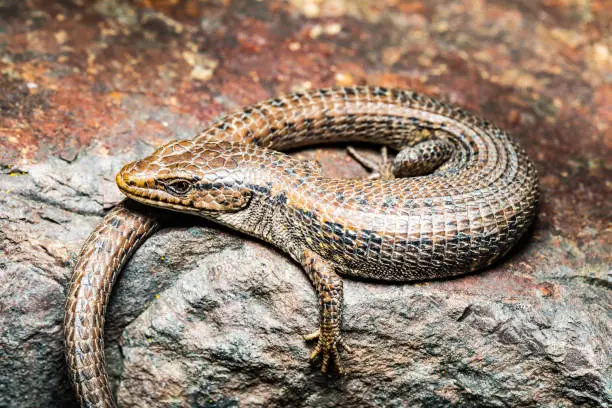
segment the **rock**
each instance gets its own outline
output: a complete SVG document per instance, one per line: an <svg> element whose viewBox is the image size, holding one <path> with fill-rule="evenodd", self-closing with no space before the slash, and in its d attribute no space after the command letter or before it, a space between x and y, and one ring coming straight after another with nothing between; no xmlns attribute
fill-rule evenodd
<svg viewBox="0 0 612 408"><path fill-rule="evenodd" d="M610 367L608 354L610 285L604 280L586 278L570 268L536 266L528 278L511 272L534 250L529 240L511 257L490 271L448 281L396 285L345 280L344 334L353 354L342 353L347 375L341 378L321 374L307 359L313 346L300 337L316 328L318 320L317 300L301 268L275 249L202 220L176 215L176 224L150 238L132 259L116 286L109 309L106 338L109 371L121 405L126 406L367 406L462 405L485 406L538 406L543 401L556 401L558 406L606 406L610 401L605 389ZM1 207L0 316L3 357L0 361L0 406L23 400L23 405L70 406L74 400L65 374L61 327L66 286L79 247L102 214L103 199L97 195L94 178L114 172L128 158L102 158L83 155L71 164L59 161L24 168L19 175L0 175Z"/></svg>

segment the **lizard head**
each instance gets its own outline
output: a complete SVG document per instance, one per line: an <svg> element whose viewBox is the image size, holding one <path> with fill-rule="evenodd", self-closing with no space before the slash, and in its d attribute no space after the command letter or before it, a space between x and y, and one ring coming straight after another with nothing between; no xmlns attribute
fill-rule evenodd
<svg viewBox="0 0 612 408"><path fill-rule="evenodd" d="M147 158L125 165L116 177L117 185L124 194L130 198L148 205L184 212L199 214L212 214L238 211L248 206L253 192L251 188L247 188L247 176L250 170L248 165L249 147L226 142L217 142L195 143L189 140L171 142L159 148Z"/></svg>

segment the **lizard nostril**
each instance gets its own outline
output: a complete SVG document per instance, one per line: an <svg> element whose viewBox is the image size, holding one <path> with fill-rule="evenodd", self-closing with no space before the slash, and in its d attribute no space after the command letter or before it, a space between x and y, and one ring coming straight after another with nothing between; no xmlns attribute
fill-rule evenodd
<svg viewBox="0 0 612 408"><path fill-rule="evenodd" d="M126 168L128 166L126 166L117 174L116 178L116 182L120 189L124 189L129 186L134 186L135 183L133 178L131 177L130 176Z"/></svg>

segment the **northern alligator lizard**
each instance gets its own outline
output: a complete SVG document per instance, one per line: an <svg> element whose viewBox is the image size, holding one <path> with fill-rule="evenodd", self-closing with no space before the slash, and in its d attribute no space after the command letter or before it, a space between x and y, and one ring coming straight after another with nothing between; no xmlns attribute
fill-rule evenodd
<svg viewBox="0 0 612 408"><path fill-rule="evenodd" d="M392 281L409 281L449 277L487 267L508 252L528 228L537 210L538 186L536 170L516 141L502 130L469 113L414 92L374 87L358 87L300 92L259 103L217 120L193 139L170 142L145 159L126 165L116 177L120 190L131 199L155 207L199 215L271 243L303 266L317 292L320 306L320 329L305 338L319 340L310 358L321 356L323 372L331 361L340 372L339 350L346 347L340 331L343 287L341 275ZM115 406L104 364L103 332L105 313L113 283L131 253L160 225L157 211L125 201L105 217L86 241L76 264L68 293L65 318L66 353L72 381L82 406ZM300 161L279 151L314 144L357 141L381 144L399 151L394 161L379 164L375 179L335 179L324 177L314 163Z"/></svg>

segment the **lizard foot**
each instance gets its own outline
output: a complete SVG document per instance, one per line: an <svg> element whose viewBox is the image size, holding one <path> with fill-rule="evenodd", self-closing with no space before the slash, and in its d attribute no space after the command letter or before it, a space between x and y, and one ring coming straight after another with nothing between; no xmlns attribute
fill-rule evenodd
<svg viewBox="0 0 612 408"><path fill-rule="evenodd" d="M320 317L319 330L305 336L304 340L318 340L317 344L310 357L311 361L321 354L322 362L321 371L326 373L331 359L338 373L342 374L343 370L339 356L339 348L350 350L343 342L340 329L340 325L342 313L343 283L341 278L334 270L329 262L313 251L306 249L302 261L303 266L315 288L319 299Z"/></svg>
<svg viewBox="0 0 612 408"><path fill-rule="evenodd" d="M328 370L329 361L332 360L338 374L342 375L344 370L340 361L339 351L340 347L349 353L353 350L347 345L339 335L332 333L325 333L321 336L321 331L319 330L302 337L307 341L318 340L317 344L310 356L310 360L313 361L320 355L322 356L321 372L326 373Z"/></svg>
<svg viewBox="0 0 612 408"><path fill-rule="evenodd" d="M390 180L395 178L421 176L429 174L438 169L442 168L451 157L456 149L453 143L438 130L433 139L424 140L400 150L394 159L390 160L388 156L386 147L382 147L380 160L372 160L364 156L351 147L347 147L347 152L359 163L371 172L368 178L373 179Z"/></svg>
<svg viewBox="0 0 612 408"><path fill-rule="evenodd" d="M395 178L394 171L394 163L388 157L387 147L383 146L381 149L381 159L378 161L374 161L364 156L353 148L349 146L347 149L347 153L360 164L365 168L371 171L367 179L375 179L390 180Z"/></svg>

